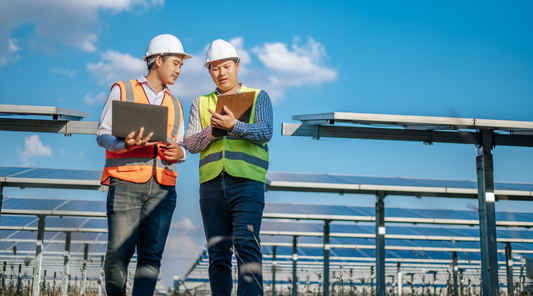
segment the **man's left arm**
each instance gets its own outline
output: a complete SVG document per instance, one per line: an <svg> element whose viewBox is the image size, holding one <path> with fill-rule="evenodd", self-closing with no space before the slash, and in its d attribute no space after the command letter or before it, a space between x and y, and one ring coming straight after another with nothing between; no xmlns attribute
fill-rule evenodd
<svg viewBox="0 0 533 296"><path fill-rule="evenodd" d="M261 90L256 101L255 112L255 123L251 124L242 122L238 120L235 120L235 124L230 134L237 137L242 138L248 141L258 143L266 143L272 138L273 132L273 114L271 101L269 95L265 91Z"/></svg>

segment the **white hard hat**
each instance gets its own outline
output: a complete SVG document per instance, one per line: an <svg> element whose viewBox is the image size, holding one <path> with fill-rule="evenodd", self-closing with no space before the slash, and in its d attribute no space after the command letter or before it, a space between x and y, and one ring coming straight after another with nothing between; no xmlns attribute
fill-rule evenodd
<svg viewBox="0 0 533 296"><path fill-rule="evenodd" d="M221 39L216 39L218 40L213 41L208 49L206 53L206 60L204 64L204 67L208 68L211 63L218 60L229 59L234 59L236 63L239 63L240 59L234 47L228 42Z"/></svg>
<svg viewBox="0 0 533 296"><path fill-rule="evenodd" d="M183 56L183 59L190 59L192 56L184 52L182 44L178 38L172 35L168 34L163 34L157 36L151 40L148 46L144 57L144 61L147 61L147 58L156 55L175 54L179 54Z"/></svg>

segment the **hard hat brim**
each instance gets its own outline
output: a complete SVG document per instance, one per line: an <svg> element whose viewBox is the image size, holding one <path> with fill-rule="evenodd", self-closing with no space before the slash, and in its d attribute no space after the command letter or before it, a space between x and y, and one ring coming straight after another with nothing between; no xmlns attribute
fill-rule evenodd
<svg viewBox="0 0 533 296"><path fill-rule="evenodd" d="M226 59L230 60L234 60L237 64L240 62L240 57L230 57L226 58L222 58L214 60L207 62L204 63L204 67L207 68L209 68L209 65L214 62L222 60L226 60Z"/></svg>
<svg viewBox="0 0 533 296"><path fill-rule="evenodd" d="M159 53L146 56L142 59L146 62L148 58L155 56L162 55L160 56L169 55L179 55L183 57L183 59L189 59L193 57L190 54L178 52L175 53L171 52L166 52L164 53Z"/></svg>

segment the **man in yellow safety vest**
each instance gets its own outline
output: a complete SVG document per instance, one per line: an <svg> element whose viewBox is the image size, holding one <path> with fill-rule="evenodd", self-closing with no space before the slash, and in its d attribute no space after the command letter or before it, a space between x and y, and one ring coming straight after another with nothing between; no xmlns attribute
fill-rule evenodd
<svg viewBox="0 0 533 296"><path fill-rule="evenodd" d="M178 99L172 95L167 85L173 85L179 75L183 60L192 57L184 52L182 44L175 36L164 34L156 37L150 41L144 59L147 63L149 73L134 80L118 82L113 85L102 113L97 133L97 143L106 149L106 160L101 182L109 187L107 202L108 230L108 244L105 263L106 289L107 295L126 295L127 267L137 247L137 266L133 287L132 295L153 295L159 274L161 259L176 203L176 192L175 188L177 175L176 164L186 160L186 149L183 143L184 133L182 106ZM112 103L115 99L143 104L161 105L168 107L167 139L166 143L150 142L152 134L143 134L143 127L134 138L134 131L124 139L113 137L111 125Z"/></svg>
<svg viewBox="0 0 533 296"><path fill-rule="evenodd" d="M209 264L209 275L212 295L230 296L232 287L231 261L232 253L236 255L239 271L237 295L250 296L264 295L262 281L262 259L259 242L259 233L264 205L264 191L265 175L268 169L269 155L267 143L272 138L273 126L273 118L270 98L264 90L249 88L238 82L239 56L233 45L223 40L219 39L212 42L206 54L205 66L217 88L209 94L196 98L193 102L189 117L189 122L185 142L188 150L192 153L200 153L200 204L206 237L208 242ZM236 119L231 111L226 106L220 114L214 112L219 95L240 92L255 92L254 102L249 122L243 122ZM227 136L212 138L212 128L219 128L228 132Z"/></svg>

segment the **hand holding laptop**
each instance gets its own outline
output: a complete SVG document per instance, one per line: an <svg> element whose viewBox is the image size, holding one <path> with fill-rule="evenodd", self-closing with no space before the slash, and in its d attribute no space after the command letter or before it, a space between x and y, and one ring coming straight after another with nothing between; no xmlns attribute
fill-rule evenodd
<svg viewBox="0 0 533 296"><path fill-rule="evenodd" d="M144 139L142 138L144 130L144 127L141 127L136 137L134 139L135 133L136 132L130 132L125 139L125 146L127 150L131 150L139 148L146 146L150 146L155 145L159 142L150 142L151 137L153 136L153 132L149 133Z"/></svg>

